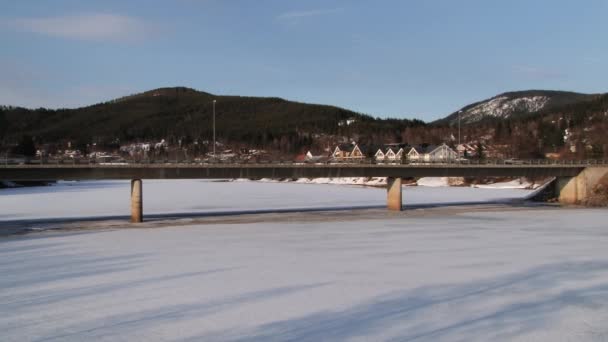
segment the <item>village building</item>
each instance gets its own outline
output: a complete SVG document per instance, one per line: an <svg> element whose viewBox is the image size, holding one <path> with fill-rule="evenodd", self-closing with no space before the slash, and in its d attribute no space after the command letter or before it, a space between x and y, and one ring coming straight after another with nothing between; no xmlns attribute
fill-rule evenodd
<svg viewBox="0 0 608 342"><path fill-rule="evenodd" d="M313 151L308 151L305 156L305 161L308 162L323 162L327 161L327 156L322 154L320 155L315 155L311 152Z"/></svg>
<svg viewBox="0 0 608 342"><path fill-rule="evenodd" d="M328 161L328 156L323 154L316 155L311 151L310 150L306 152L308 153L297 155L294 159L295 162L300 163L323 163Z"/></svg>
<svg viewBox="0 0 608 342"><path fill-rule="evenodd" d="M359 161L365 159L365 155L363 152L361 146L360 148L358 144L355 143L351 144L343 144L336 146L332 154L332 159L342 161Z"/></svg>
<svg viewBox="0 0 608 342"><path fill-rule="evenodd" d="M469 144L462 144L457 146L457 150L461 158L480 158L479 153L481 149L483 158L498 159L502 159L507 158L511 149L511 145L482 144L480 148L479 143L471 143Z"/></svg>
<svg viewBox="0 0 608 342"><path fill-rule="evenodd" d="M458 153L444 143L444 144L438 146L432 145L424 145L412 147L407 154L407 160L411 162L443 162L458 159Z"/></svg>
<svg viewBox="0 0 608 342"><path fill-rule="evenodd" d="M378 149L374 156L375 162L390 162L401 161L405 152L404 146L397 144L390 144Z"/></svg>
<svg viewBox="0 0 608 342"><path fill-rule="evenodd" d="M355 117L351 117L345 120L342 120L338 122L338 126L342 127L347 126L349 126L354 123L358 121L357 120Z"/></svg>

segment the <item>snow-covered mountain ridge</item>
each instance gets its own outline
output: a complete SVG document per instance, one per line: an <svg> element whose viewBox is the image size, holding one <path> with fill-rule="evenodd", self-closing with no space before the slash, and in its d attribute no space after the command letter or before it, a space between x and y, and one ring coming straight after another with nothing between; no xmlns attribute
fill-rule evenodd
<svg viewBox="0 0 608 342"><path fill-rule="evenodd" d="M524 91L504 93L488 99L468 105L439 121L445 121L452 124L456 123L460 113L460 119L462 124L473 123L488 118L508 118L514 115L525 114L533 114L554 107L592 99L593 95L559 91L529 90L531 91Z"/></svg>
<svg viewBox="0 0 608 342"><path fill-rule="evenodd" d="M507 118L512 114L518 112L528 112L530 113L537 112L544 108L549 101L549 98L545 96L540 96L526 97L510 99L505 96L501 96L475 106L467 111L463 111L461 119L470 122L478 121L482 119L486 116L491 116Z"/></svg>

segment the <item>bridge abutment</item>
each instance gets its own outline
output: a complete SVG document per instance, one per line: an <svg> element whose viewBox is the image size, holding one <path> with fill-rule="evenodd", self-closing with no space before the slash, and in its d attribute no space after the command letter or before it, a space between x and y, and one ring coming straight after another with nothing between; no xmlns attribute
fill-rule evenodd
<svg viewBox="0 0 608 342"><path fill-rule="evenodd" d="M387 177L387 209L395 211L402 211L402 178Z"/></svg>
<svg viewBox="0 0 608 342"><path fill-rule="evenodd" d="M143 184L141 179L132 179L131 182L131 223L139 223L143 222L143 187L142 189Z"/></svg>
<svg viewBox="0 0 608 342"><path fill-rule="evenodd" d="M560 203L565 204L585 204L593 194L594 187L599 183L601 178L608 175L608 167L587 167L576 176L570 177L557 177L555 185L555 189L557 197Z"/></svg>

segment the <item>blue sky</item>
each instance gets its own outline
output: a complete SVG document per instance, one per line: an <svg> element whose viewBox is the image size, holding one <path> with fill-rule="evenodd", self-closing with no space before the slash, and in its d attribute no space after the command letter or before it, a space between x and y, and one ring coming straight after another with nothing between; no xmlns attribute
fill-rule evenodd
<svg viewBox="0 0 608 342"><path fill-rule="evenodd" d="M217 94L261 96L276 96L299 101L337 105L375 116L417 118L432 120L453 112L462 106L506 91L530 89L553 89L595 93L608 92L608 0L563 1L559 0L418 0L339 1L335 0L158 0L136 1L90 0L16 1L0 0L0 103L33 107L72 107L90 104L129 94L165 86L186 86Z"/></svg>

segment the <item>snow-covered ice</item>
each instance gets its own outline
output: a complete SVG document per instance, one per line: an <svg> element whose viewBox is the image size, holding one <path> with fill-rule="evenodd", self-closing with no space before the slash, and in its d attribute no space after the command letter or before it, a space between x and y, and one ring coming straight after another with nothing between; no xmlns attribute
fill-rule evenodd
<svg viewBox="0 0 608 342"><path fill-rule="evenodd" d="M0 238L0 333L2 341L80 341L85 340L298 341L341 340L364 341L600 341L608 339L608 210L509 207L495 211L427 209L396 213L375 210L357 219L332 218L333 213L302 213L285 220L281 214L267 214L264 222L173 225L161 228L127 229L49 232ZM193 210L198 205L209 211L225 208L236 199L239 208L321 206L344 202L348 205L384 203L385 190L342 186L240 182L225 183L174 181L145 183L144 196L164 195L167 202L148 199L148 210ZM19 189L20 193L0 194L1 219L26 216L36 208L45 210L41 216L89 215L91 211L116 214L129 200L116 197L128 195L128 183L114 181L104 185L85 183L37 189ZM485 199L523 196L530 191L462 188L405 187L406 201L421 203L479 201ZM16 216L9 212L18 206L5 198L9 196L29 205ZM89 202L96 195L103 195L102 210ZM47 200L54 200L54 209L44 209ZM317 199L306 198L312 194L325 196ZM199 190L206 195L187 194ZM313 220L322 214L327 220ZM74 204L78 211L67 209Z"/></svg>
<svg viewBox="0 0 608 342"><path fill-rule="evenodd" d="M434 187L445 187L449 186L449 178L447 177L422 177L424 178L420 178L417 182L417 185L421 186Z"/></svg>
<svg viewBox="0 0 608 342"><path fill-rule="evenodd" d="M477 184L473 186L477 188L492 189L524 189L535 188L539 186L538 184L534 184L528 181L526 181L519 179L510 181L493 183L494 184Z"/></svg>
<svg viewBox="0 0 608 342"><path fill-rule="evenodd" d="M310 179L306 178L278 180L272 179L262 179L261 182L270 182L274 183L281 182L291 182L309 184L355 185L370 186L375 186L379 187L386 186L386 177L345 177L343 178L318 178ZM463 186L466 184L464 178L460 177L423 177L414 182L408 183L404 183L404 185L414 185L434 187ZM470 186L479 188L494 189L535 189L542 184L533 183L524 179L514 179L516 180L498 182L486 184L475 184ZM236 181L244 182L251 181L247 179L237 179Z"/></svg>
<svg viewBox="0 0 608 342"><path fill-rule="evenodd" d="M269 182L265 183L245 181L233 182L198 180L143 180L144 214L208 213L213 212L230 212L283 209L340 208L377 206L381 207L386 205L386 190L381 188L365 188L357 186L348 186L286 183ZM0 193L0 220L12 220L126 215L130 215L130 181L83 181L81 182L61 182L54 186L27 188L3 189ZM523 197L531 192L524 190L506 190L459 188L427 189L416 187L404 187L404 205L411 206L460 202L475 202L504 201Z"/></svg>

